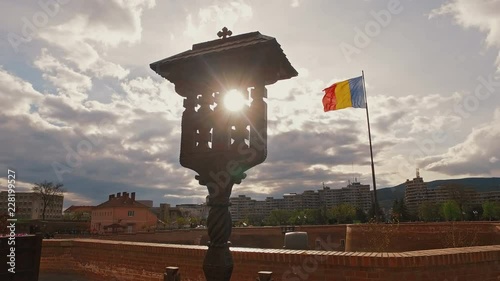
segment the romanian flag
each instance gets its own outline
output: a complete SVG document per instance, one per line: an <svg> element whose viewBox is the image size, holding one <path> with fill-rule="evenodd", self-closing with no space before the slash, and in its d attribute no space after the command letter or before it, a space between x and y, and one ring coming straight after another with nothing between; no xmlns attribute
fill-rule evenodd
<svg viewBox="0 0 500 281"><path fill-rule="evenodd" d="M353 78L348 80L336 83L325 89L324 88L325 94L322 100L325 112L332 110L336 110L350 107L359 108L366 108L366 103L364 91L363 78L362 76L359 77Z"/></svg>

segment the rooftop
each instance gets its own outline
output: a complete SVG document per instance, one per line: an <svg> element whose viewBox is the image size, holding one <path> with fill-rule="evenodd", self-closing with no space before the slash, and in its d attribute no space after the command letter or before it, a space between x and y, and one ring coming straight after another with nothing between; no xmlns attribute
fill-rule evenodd
<svg viewBox="0 0 500 281"><path fill-rule="evenodd" d="M259 32L251 32L230 37L194 44L191 49L155 62L150 64L150 68L173 83L184 82L187 78L197 80L204 75L199 74L213 75L213 69L220 63L227 65L229 63L238 68L243 72L247 71L257 65L262 66L266 73L265 78L266 85L275 83L276 81L293 77L298 75L297 71L292 66L275 38L264 35ZM191 77L189 76L195 71L195 76Z"/></svg>
<svg viewBox="0 0 500 281"><path fill-rule="evenodd" d="M96 206L95 209L114 207L131 207L129 206L144 208L149 208L149 207L143 204L136 201L135 198L135 191L130 194L126 192L122 192L124 193L117 193L116 196L113 194L109 195L109 200Z"/></svg>
<svg viewBox="0 0 500 281"><path fill-rule="evenodd" d="M96 206L84 206L72 205L65 210L64 209L64 213L71 212L90 212Z"/></svg>

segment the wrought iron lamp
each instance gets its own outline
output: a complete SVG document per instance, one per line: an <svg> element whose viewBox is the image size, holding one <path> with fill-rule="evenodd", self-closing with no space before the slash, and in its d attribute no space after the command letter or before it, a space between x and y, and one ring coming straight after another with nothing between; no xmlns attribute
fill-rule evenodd
<svg viewBox="0 0 500 281"><path fill-rule="evenodd" d="M200 184L207 186L209 193L208 204L210 208L207 223L209 239L209 248L205 257L203 267L207 281L230 280L233 264L228 241L231 234L232 221L228 207L233 184L239 184L246 176L245 171L263 162L267 154L267 91L265 86L286 79L299 75L287 59L275 38L270 37L254 32L229 37L233 33L226 28L218 33L219 39L193 45L193 49L150 64L151 69L174 84L176 92L184 98L184 111L182 117L182 126L180 160L181 165L198 173L196 177ZM240 103L239 110L229 111L236 103Z"/></svg>

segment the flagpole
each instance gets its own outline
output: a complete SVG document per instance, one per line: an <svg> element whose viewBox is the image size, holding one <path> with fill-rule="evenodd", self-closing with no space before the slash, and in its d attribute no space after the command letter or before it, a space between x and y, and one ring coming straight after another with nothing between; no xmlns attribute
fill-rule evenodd
<svg viewBox="0 0 500 281"><path fill-rule="evenodd" d="M376 216L377 222L379 218L379 212L377 195L376 184L375 175L375 171L373 157L371 134L369 116L368 104L367 100L366 87L365 82L364 71L362 70L363 89L364 91L365 98L366 112L367 118L368 132L370 149L371 163L372 177L374 193L374 215Z"/></svg>

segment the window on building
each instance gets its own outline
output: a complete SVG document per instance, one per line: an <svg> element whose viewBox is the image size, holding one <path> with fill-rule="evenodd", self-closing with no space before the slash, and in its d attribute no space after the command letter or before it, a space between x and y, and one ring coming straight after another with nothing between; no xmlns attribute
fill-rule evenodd
<svg viewBox="0 0 500 281"><path fill-rule="evenodd" d="M134 211L128 211L128 216L130 217L134 216Z"/></svg>

